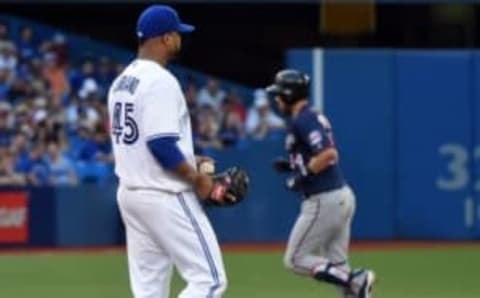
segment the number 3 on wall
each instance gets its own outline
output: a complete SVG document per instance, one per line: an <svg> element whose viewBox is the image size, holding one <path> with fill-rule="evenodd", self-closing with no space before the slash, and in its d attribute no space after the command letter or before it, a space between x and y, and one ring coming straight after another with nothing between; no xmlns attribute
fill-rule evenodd
<svg viewBox="0 0 480 298"><path fill-rule="evenodd" d="M449 175L437 177L436 184L439 189L451 191L460 190L468 186L471 174L470 175L469 155L467 149L463 146L459 144L444 144L439 149L439 154L448 158L447 166L448 174ZM475 148L473 155L475 161L480 161L480 146ZM480 191L480 178L474 183L474 191Z"/></svg>
<svg viewBox="0 0 480 298"><path fill-rule="evenodd" d="M468 163L468 155L467 151L463 146L456 144L444 144L439 149L439 153L441 156L445 156L449 158L448 162L447 167L449 173L448 177L438 177L436 183L438 188L444 190L449 190L451 191L460 189L466 186L469 180Z"/></svg>

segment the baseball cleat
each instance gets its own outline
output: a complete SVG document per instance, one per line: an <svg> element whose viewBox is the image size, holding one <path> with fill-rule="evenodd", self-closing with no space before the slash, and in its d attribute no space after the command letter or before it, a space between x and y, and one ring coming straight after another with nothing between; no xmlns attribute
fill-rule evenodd
<svg viewBox="0 0 480 298"><path fill-rule="evenodd" d="M372 294L373 286L376 280L376 277L374 272L370 270L367 270L364 272L365 276L366 274L364 282L359 292L358 298L372 298Z"/></svg>

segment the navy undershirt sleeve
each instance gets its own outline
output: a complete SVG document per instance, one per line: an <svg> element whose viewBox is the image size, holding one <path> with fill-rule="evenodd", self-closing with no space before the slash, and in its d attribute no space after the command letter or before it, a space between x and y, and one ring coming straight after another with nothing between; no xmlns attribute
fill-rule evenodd
<svg viewBox="0 0 480 298"><path fill-rule="evenodd" d="M176 137L160 137L158 138L152 139L147 142L147 145L150 151L158 162L162 165L161 166L168 170L173 170L178 166L186 159L178 147L176 143L177 139Z"/></svg>

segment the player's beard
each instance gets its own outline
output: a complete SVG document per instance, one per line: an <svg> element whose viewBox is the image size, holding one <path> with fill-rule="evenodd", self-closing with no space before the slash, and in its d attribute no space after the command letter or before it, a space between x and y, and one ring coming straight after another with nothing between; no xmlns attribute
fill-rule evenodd
<svg viewBox="0 0 480 298"><path fill-rule="evenodd" d="M180 57L181 49L181 45L182 44L178 43L174 45L174 46L171 50L169 54L169 60L175 60L179 58Z"/></svg>

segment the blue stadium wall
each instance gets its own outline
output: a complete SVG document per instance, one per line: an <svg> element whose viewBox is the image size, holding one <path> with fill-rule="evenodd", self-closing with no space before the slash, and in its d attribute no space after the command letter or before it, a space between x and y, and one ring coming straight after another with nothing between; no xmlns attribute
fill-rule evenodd
<svg viewBox="0 0 480 298"><path fill-rule="evenodd" d="M341 165L357 195L358 206L353 229L353 238L370 240L409 239L428 239L457 240L476 239L480 234L480 141L480 53L469 51L327 50L297 49L287 53L287 64L292 67L298 67L312 75L313 102L328 114L334 126L338 146L341 153ZM271 171L270 163L274 156L282 154L283 146L280 139L266 142L254 142L250 146L216 153L219 169L235 164L246 166L252 177L252 186L249 198L239 206L223 209L209 208L208 213L222 242L272 242L285 241L299 208L300 199L282 188L284 178ZM21 245L64 246L106 245L123 243L122 228L115 201L115 185L99 185L67 189L15 189L28 195L28 240ZM2 221L0 212L0 243ZM0 191L0 210L3 196Z"/></svg>

